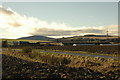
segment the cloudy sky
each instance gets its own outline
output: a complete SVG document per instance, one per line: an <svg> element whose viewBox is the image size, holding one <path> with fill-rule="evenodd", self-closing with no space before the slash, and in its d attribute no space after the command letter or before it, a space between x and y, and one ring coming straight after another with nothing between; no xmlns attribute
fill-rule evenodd
<svg viewBox="0 0 120 80"><path fill-rule="evenodd" d="M16 38L34 35L40 35L52 37L56 38L72 36L77 36L87 34L102 34L102 35L106 34L107 27L110 35L117 35L118 33L118 3L116 2L44 2L5 2L0 5L0 31L2 35L0 38Z"/></svg>

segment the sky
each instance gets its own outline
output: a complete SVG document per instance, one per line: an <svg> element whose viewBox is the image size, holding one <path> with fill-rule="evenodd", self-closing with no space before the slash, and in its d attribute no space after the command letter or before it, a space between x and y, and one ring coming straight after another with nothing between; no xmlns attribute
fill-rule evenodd
<svg viewBox="0 0 120 80"><path fill-rule="evenodd" d="M88 34L96 34L105 35L106 33L107 27L110 35L118 35L118 3L116 2L4 2L0 7L0 32L2 32L2 34L1 38L8 38L15 39L21 37L29 36L34 35L40 35L57 38L63 37L76 36Z"/></svg>

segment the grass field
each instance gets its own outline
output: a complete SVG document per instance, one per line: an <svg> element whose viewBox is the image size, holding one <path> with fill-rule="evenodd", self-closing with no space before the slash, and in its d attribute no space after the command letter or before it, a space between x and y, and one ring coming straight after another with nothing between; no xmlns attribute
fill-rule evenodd
<svg viewBox="0 0 120 80"><path fill-rule="evenodd" d="M60 69L59 65L60 66L64 66L64 68L66 67L71 69L69 73L71 73L68 75L66 73L66 78L72 78L69 76L70 74L72 77L73 78L80 78L78 77L74 77L75 74L76 75L78 75L79 76L83 74L79 73L80 70L77 71L79 72L77 72L73 75L72 72L74 73L74 71L71 70L74 68L74 69L78 69L80 68L86 70L84 71L88 76L87 72L89 72L89 70L94 73L92 74L91 75L92 80L94 78L98 79L97 78L101 79L99 78L104 78L104 80L116 80L120 79L119 73L120 69L120 61L118 60L110 59L106 59L98 57L92 58L92 57L76 56L65 54L67 55L63 54L58 54L46 52L42 52L35 50L31 50L33 51L28 53L24 53L21 51L13 50L9 49L8 50L4 50L2 53L3 55L10 56L21 59L27 61L32 62L34 62L32 63L37 62L41 64L47 64L52 66L56 66L55 69L56 71L58 67ZM58 69L58 72L54 74L56 74L61 73ZM63 72L64 72L68 73L65 69ZM82 76L83 79L85 79L85 76ZM46 74L46 72L42 72L45 74ZM62 77L58 76L60 77L58 78L64 78ZM5 71L4 74L6 74ZM38 75L37 72L36 74ZM93 77L96 76L98 77ZM40 72L39 73L40 75ZM90 77L89 78L90 80Z"/></svg>
<svg viewBox="0 0 120 80"><path fill-rule="evenodd" d="M35 42L49 42L51 41L39 40L30 40L18 39L0 39L0 41L2 41L6 40L11 42L12 41L22 41Z"/></svg>
<svg viewBox="0 0 120 80"><path fill-rule="evenodd" d="M79 68L71 68L63 65L57 66L50 65L45 63L41 63L28 61L18 58L11 56L5 55L1 56L3 57L3 77L1 78L6 79L10 79L8 78L13 79L11 78L18 79L30 79L28 78L33 79L37 79L35 78L39 79L43 78L48 79L52 78L53 79L58 79L63 78L61 79L66 78L71 80L80 79L84 80L93 79L91 80L96 79L104 79L106 78L101 76L104 76L100 73L97 73L89 69L85 69L81 67ZM14 64L13 62L14 60ZM110 77L109 79L111 79Z"/></svg>

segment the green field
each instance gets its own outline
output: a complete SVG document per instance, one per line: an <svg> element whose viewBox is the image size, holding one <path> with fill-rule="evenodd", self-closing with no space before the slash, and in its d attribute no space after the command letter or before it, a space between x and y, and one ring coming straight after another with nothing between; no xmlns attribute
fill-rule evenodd
<svg viewBox="0 0 120 80"><path fill-rule="evenodd" d="M0 41L5 41L6 40L11 42L12 41L22 41L35 42L50 42L50 41L38 40L30 40L18 39L0 39Z"/></svg>

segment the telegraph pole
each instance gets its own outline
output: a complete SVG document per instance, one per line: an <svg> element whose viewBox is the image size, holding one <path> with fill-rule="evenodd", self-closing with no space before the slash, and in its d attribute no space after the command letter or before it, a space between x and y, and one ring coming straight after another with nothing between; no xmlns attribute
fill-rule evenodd
<svg viewBox="0 0 120 80"><path fill-rule="evenodd" d="M106 36L108 37L109 36L108 33L108 28L107 26Z"/></svg>
<svg viewBox="0 0 120 80"><path fill-rule="evenodd" d="M107 41L109 41L108 38L109 40L109 35L108 31L109 33L108 28L107 26L106 37L107 37Z"/></svg>

